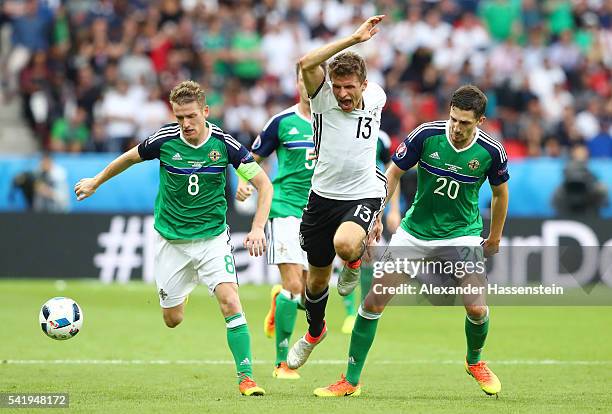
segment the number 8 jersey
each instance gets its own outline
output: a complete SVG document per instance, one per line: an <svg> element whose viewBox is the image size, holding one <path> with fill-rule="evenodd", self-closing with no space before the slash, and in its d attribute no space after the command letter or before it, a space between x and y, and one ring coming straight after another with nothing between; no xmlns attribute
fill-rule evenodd
<svg viewBox="0 0 612 414"><path fill-rule="evenodd" d="M226 220L227 202L225 197L226 171L228 164L232 164L245 179L251 179L260 169L249 151L236 140L216 126L207 122L209 136L197 147L184 140L178 123L166 124L138 146L139 155L144 160L160 159L160 182L154 210L154 227L166 240L184 240L210 238L217 236L227 229Z"/></svg>
<svg viewBox="0 0 612 414"><path fill-rule="evenodd" d="M472 142L466 148L456 149L451 143L448 132L449 122L443 120L423 124L413 130L398 148L392 158L393 162L404 171L417 165L417 192L412 206L406 214L401 224L404 230L421 240L432 240L449 239L464 236L480 236L483 228L482 219L478 209L479 190L486 179L493 187L502 184L508 180L507 156L502 144L492 138L478 128Z"/></svg>
<svg viewBox="0 0 612 414"><path fill-rule="evenodd" d="M333 93L331 82L325 80L310 99L313 122L314 143L317 159L312 180L312 190L318 195L329 199L342 200L353 200L386 197L386 177L376 168L377 145L382 110L386 102L386 94L380 86L373 82L369 82L363 94L363 107L347 113L341 110Z"/></svg>

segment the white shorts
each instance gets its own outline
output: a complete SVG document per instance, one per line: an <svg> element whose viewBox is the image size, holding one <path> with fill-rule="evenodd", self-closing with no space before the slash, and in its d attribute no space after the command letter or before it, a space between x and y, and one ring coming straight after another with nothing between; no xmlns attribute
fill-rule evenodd
<svg viewBox="0 0 612 414"><path fill-rule="evenodd" d="M165 308L170 308L181 304L198 284L206 284L212 296L217 285L224 282L238 283L229 230L228 228L223 233L211 239L203 239L174 241L168 240L157 234L156 247L156 253L154 263L154 274L160 300L160 307Z"/></svg>
<svg viewBox="0 0 612 414"><path fill-rule="evenodd" d="M308 267L307 253L300 246L299 238L301 219L296 217L284 217L282 218L274 218L269 220L266 227L268 248L267 251L267 260L268 264L301 264L306 271Z"/></svg>
<svg viewBox="0 0 612 414"><path fill-rule="evenodd" d="M405 231L402 227L398 227L397 231L393 234L389 243L390 250L401 251L403 255L402 258L413 259L425 259L435 257L442 259L457 260L465 260L463 261L478 259L478 252L480 251L482 259L481 247L484 239L478 236L463 236L449 239L431 240L422 240L417 238ZM397 249L399 248L409 248L407 249Z"/></svg>

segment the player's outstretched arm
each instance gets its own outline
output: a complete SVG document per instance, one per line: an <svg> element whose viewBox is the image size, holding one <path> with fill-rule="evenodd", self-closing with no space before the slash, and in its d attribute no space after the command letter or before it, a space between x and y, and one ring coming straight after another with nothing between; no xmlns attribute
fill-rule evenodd
<svg viewBox="0 0 612 414"><path fill-rule="evenodd" d="M380 29L375 26L382 21L385 15L377 15L369 18L351 35L332 42L318 48L309 52L300 59L299 63L307 93L311 97L323 81L325 76L324 72L320 65L322 63L344 49L359 43L367 41L375 35Z"/></svg>
<svg viewBox="0 0 612 414"><path fill-rule="evenodd" d="M508 184L505 182L496 186L492 184L491 219L489 237L485 240L483 245L485 257L490 257L499 251L499 246L507 213L509 197Z"/></svg>
<svg viewBox="0 0 612 414"><path fill-rule="evenodd" d="M265 223L267 222L273 195L273 187L268 177L262 169L257 175L249 180L254 185L258 192L257 209L253 219L251 231L247 235L244 241L244 246L249 252L250 256L262 256L266 249L266 243L264 229Z"/></svg>
<svg viewBox="0 0 612 414"><path fill-rule="evenodd" d="M106 166L107 167L93 178L83 178L76 184L74 190L78 200L80 201L93 195L99 186L108 180L124 171L131 166L142 161L142 160L138 152L138 148L134 147L118 157Z"/></svg>

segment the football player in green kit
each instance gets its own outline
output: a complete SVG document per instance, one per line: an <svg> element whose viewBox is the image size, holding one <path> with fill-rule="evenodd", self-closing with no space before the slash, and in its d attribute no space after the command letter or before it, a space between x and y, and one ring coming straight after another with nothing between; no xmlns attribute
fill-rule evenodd
<svg viewBox="0 0 612 414"><path fill-rule="evenodd" d="M110 163L104 170L94 177L81 179L74 188L79 201L94 194L100 185L137 163L147 160L159 159L160 182L154 210L154 227L157 232L155 264L154 272L164 321L168 327L173 328L182 323L186 298L197 284L206 284L210 294L216 296L226 323L228 344L235 361L240 393L246 396L264 395L265 391L253 381L250 335L238 294L238 282L229 231L226 221L227 202L225 196L226 167L231 164L242 178L251 182L259 192L257 211L253 219L252 226L244 241L244 246L252 256L262 256L266 248L264 229L271 204L273 189L269 179L246 148L215 125L206 120L209 112L204 92L198 83L184 80L171 91L169 99L177 122L164 125L154 134Z"/></svg>
<svg viewBox="0 0 612 414"><path fill-rule="evenodd" d="M392 195L402 174L417 165L418 185L414 202L391 239L388 247L401 247L405 250L433 252L438 246L453 246L484 250L484 256L490 256L498 252L508 206L508 180L507 155L502 145L479 128L483 121L487 98L475 85L465 85L455 91L451 99L449 119L424 124L412 131L396 151L386 174L389 186L388 200ZM360 376L369 350L374 339L378 321L391 296L379 297L371 290L359 309L350 344L347 371L338 382L314 391L315 395L323 397L357 396L361 393ZM482 301L478 303L464 302L466 311L465 328L467 347L465 366L467 373L474 378L485 393L495 396L502 388L498 378L480 357L487 336L489 324L489 308ZM490 232L486 240L480 237L483 227L478 207L479 189L487 179L492 189ZM378 238L383 228L379 219L371 237ZM425 259L431 256L419 257Z"/></svg>

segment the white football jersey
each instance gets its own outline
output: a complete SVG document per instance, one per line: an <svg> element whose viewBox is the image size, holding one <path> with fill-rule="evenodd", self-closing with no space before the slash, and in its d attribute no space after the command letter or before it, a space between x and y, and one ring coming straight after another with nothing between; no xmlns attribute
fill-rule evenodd
<svg viewBox="0 0 612 414"><path fill-rule="evenodd" d="M315 149L317 159L312 180L312 191L325 198L340 200L351 200L386 197L386 177L376 166L376 151L382 110L386 102L386 94L380 86L370 81L363 94L363 109L355 109L348 113L341 110L333 93L331 81L324 81L319 89L310 100L311 106Z"/></svg>

